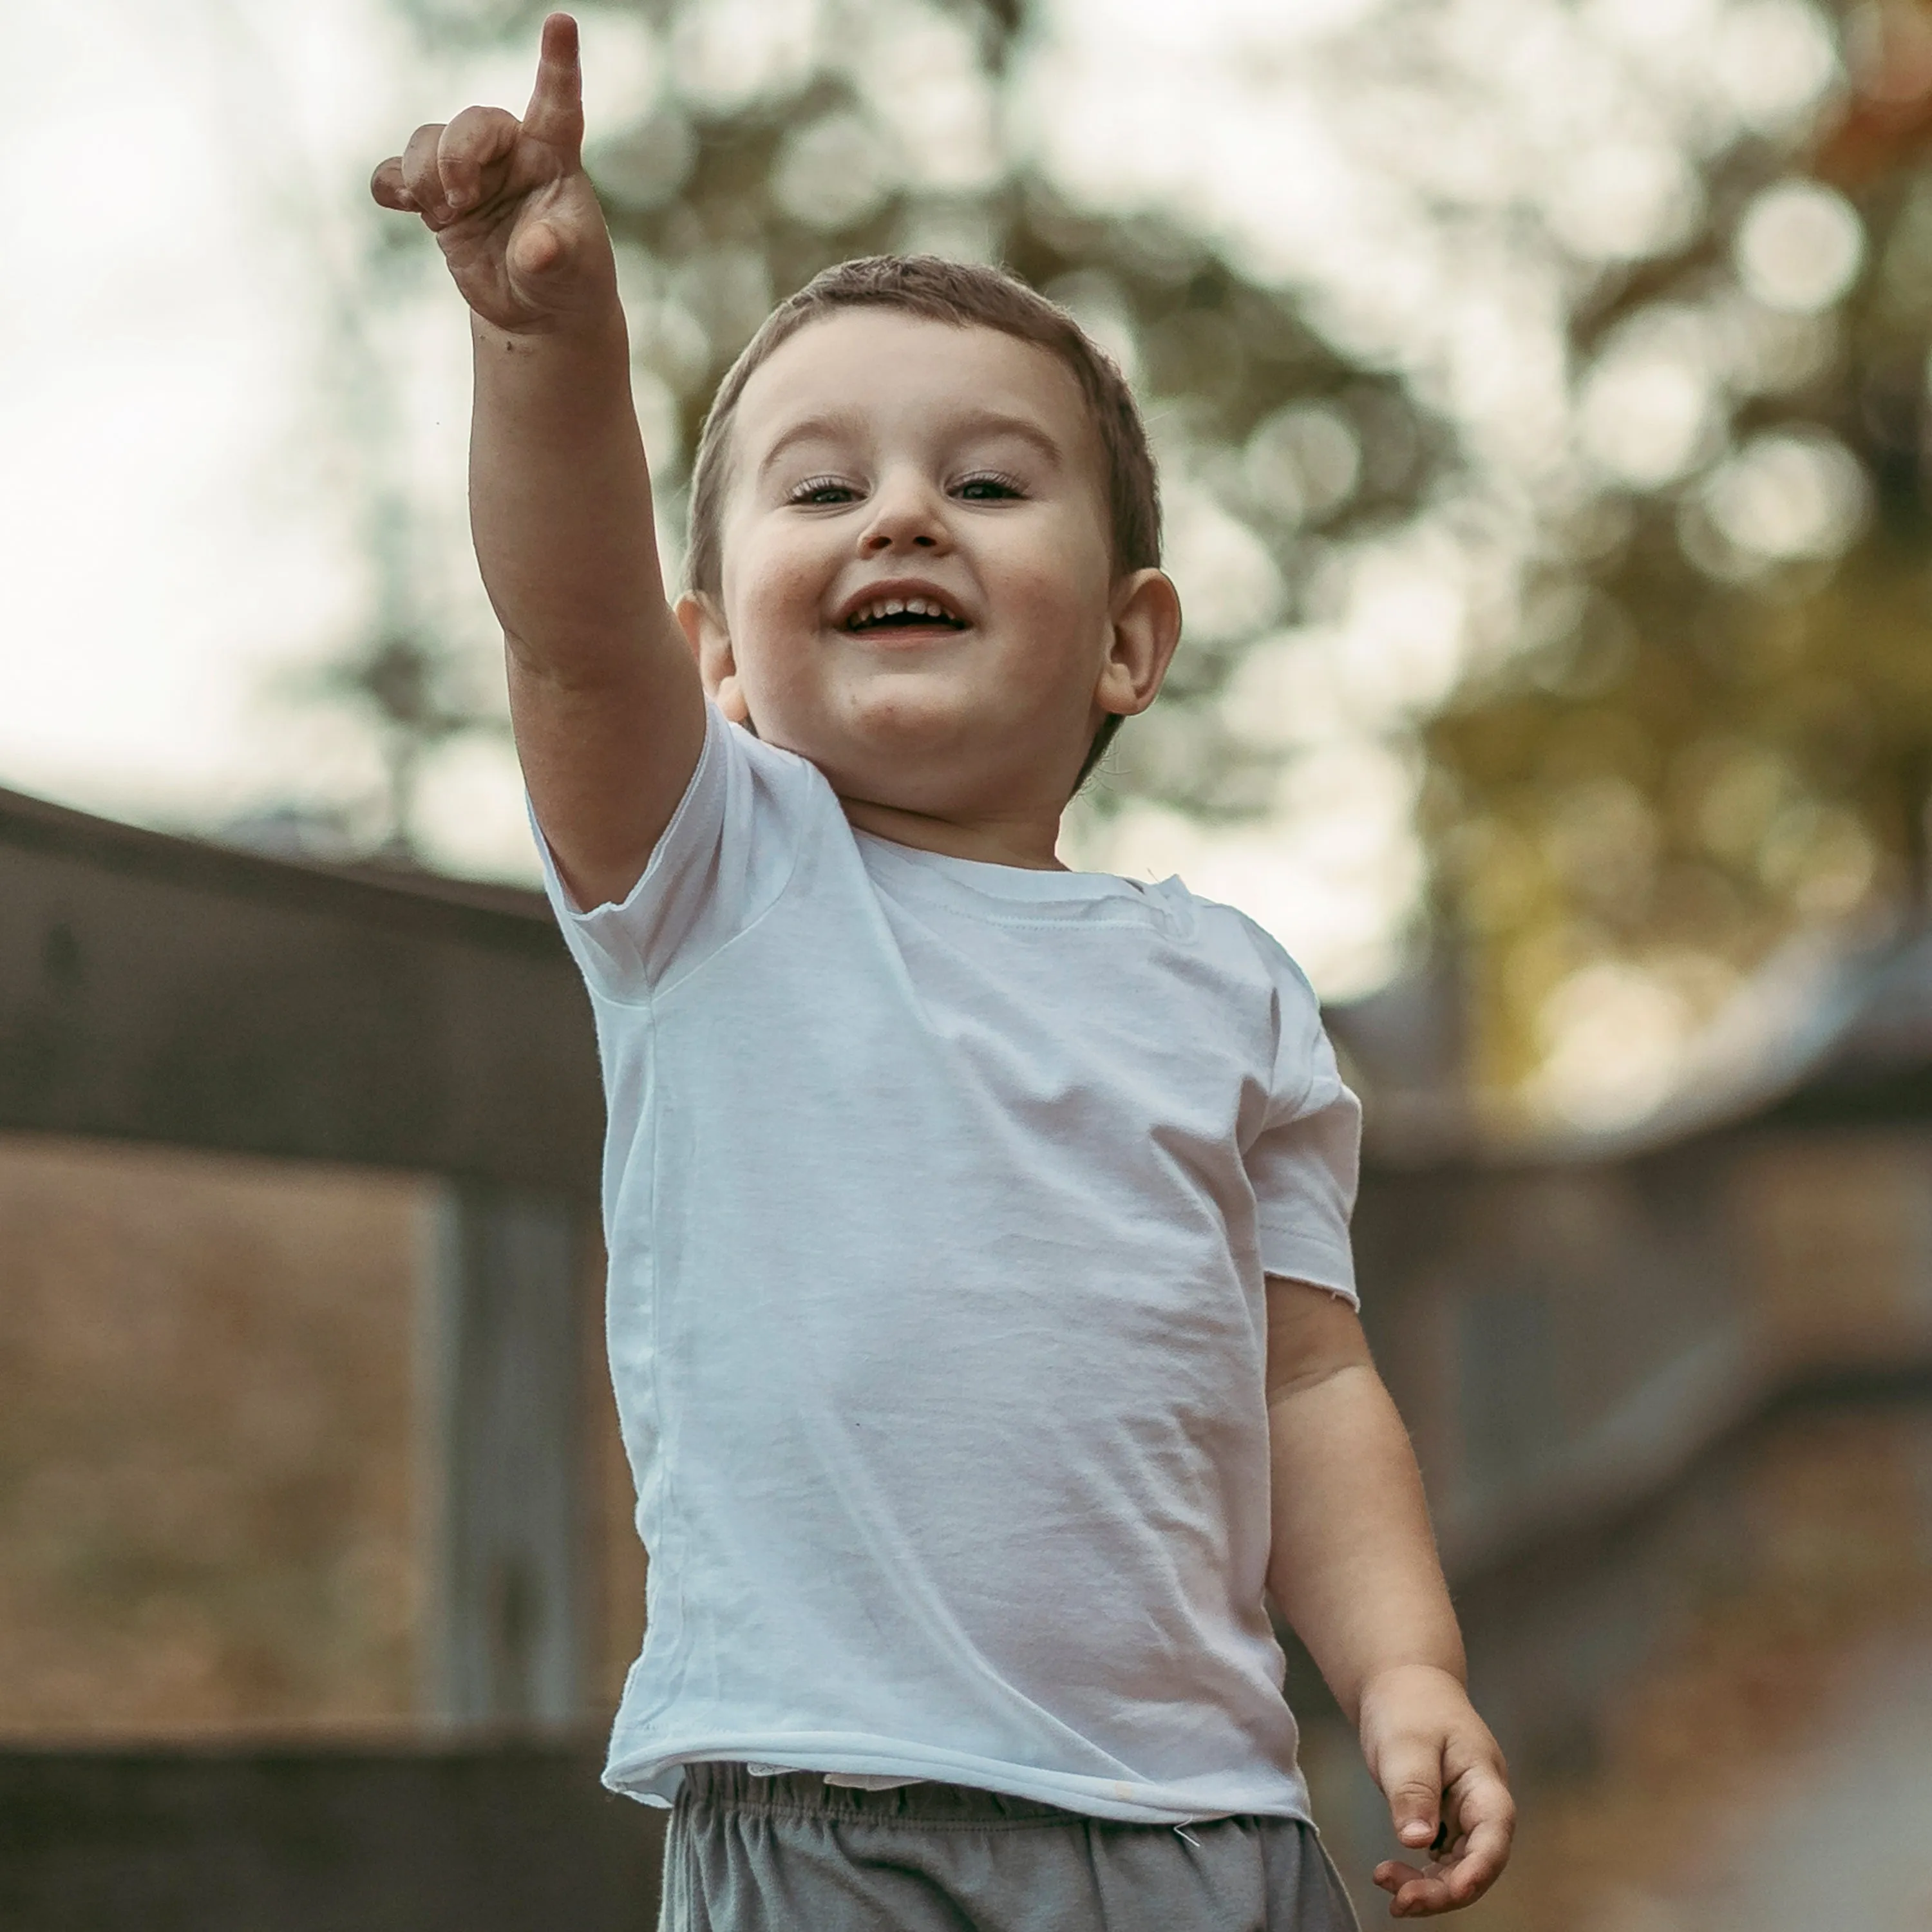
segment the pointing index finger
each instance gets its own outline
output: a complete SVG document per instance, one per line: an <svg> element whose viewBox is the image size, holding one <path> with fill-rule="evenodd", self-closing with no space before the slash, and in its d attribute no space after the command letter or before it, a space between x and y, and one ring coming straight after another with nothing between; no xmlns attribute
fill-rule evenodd
<svg viewBox="0 0 1932 1932"><path fill-rule="evenodd" d="M547 16L543 26L538 73L530 100L523 119L524 130L532 137L577 158L580 152L584 128L578 28L572 16L556 12Z"/></svg>

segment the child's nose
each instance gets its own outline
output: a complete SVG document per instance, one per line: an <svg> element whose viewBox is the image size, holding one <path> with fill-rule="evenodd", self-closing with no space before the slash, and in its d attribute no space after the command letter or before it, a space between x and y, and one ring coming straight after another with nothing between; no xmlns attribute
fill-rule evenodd
<svg viewBox="0 0 1932 1932"><path fill-rule="evenodd" d="M899 548L933 550L945 547L949 538L940 506L932 489L920 484L910 482L881 489L874 498L874 514L860 538L862 553L874 556Z"/></svg>

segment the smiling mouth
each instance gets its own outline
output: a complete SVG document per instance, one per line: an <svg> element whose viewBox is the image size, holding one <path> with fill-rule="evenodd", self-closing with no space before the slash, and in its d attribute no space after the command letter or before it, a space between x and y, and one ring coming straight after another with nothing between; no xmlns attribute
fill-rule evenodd
<svg viewBox="0 0 1932 1932"><path fill-rule="evenodd" d="M868 634L890 632L904 634L956 632L967 628L965 622L936 599L925 597L896 598L882 598L860 607L845 622L844 628L852 634Z"/></svg>

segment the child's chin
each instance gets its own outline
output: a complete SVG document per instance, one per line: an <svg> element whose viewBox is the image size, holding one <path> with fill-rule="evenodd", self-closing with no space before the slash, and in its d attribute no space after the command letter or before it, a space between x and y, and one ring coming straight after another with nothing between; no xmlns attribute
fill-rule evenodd
<svg viewBox="0 0 1932 1932"><path fill-rule="evenodd" d="M944 812L963 778L968 784L1001 741L1002 734L968 709L928 704L871 704L840 719L838 730L814 735L814 745L796 746L844 793L864 796L908 810Z"/></svg>
<svg viewBox="0 0 1932 1932"><path fill-rule="evenodd" d="M1000 735L998 721L988 716L973 694L945 680L914 676L869 681L842 710L840 734L859 756L885 754L896 758L915 758L958 753Z"/></svg>

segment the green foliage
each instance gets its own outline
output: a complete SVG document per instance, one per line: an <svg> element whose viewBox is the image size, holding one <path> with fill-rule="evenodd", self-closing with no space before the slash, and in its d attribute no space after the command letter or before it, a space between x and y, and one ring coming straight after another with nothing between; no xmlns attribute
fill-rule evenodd
<svg viewBox="0 0 1932 1932"><path fill-rule="evenodd" d="M1620 959L1684 978L1706 1013L1793 935L1834 922L1870 934L1923 907L1928 890L1926 811L1932 786L1932 524L1925 461L1928 349L1932 349L1932 176L1910 139L1843 167L1844 140L1889 74L1874 48L1804 154L1747 143L1709 169L1707 219L1672 256L1606 280L1575 312L1576 349L1585 362L1646 316L1732 314L1758 329L1768 370L1722 370L1725 420L1698 460L1660 489L1606 493L1532 574L1517 646L1431 722L1425 733L1432 772L1425 830L1436 855L1439 902L1473 969L1485 1078L1505 1090L1533 1075L1545 1048L1538 1016L1555 988L1592 960ZM1813 312L1744 308L1734 260L1754 198L1798 170L1837 175L1863 232L1862 268L1838 298ZM1754 545L1725 532L1724 489L1754 448L1816 449L1844 471L1860 512L1834 542L1777 524L1804 510L1802 466L1747 512L1765 526Z"/></svg>

